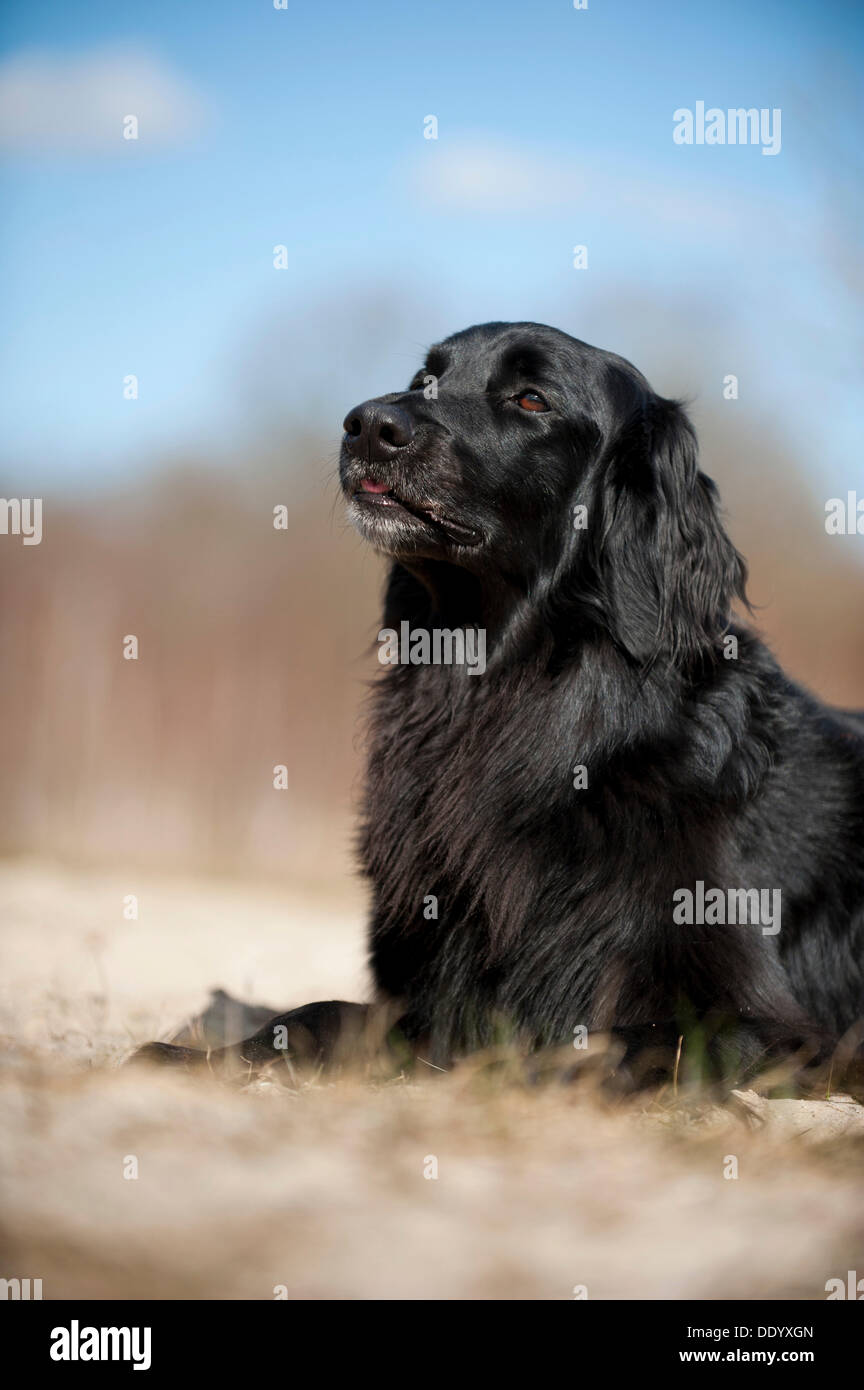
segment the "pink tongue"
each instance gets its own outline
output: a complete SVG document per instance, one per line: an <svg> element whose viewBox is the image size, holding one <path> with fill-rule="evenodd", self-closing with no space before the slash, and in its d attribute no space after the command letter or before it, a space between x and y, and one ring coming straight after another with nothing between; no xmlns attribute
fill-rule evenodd
<svg viewBox="0 0 864 1390"><path fill-rule="evenodd" d="M364 478L360 484L361 490L372 493L381 494L388 492L389 490L387 485L374 482L368 478Z"/></svg>

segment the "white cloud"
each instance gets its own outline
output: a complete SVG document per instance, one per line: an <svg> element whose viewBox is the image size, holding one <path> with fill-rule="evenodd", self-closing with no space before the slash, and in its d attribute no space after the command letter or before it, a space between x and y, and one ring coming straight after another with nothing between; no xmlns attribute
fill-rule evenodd
<svg viewBox="0 0 864 1390"><path fill-rule="evenodd" d="M73 58L38 52L14 55L0 65L0 149L15 153L119 153L128 142L123 139L123 121L132 114L138 119L138 136L140 144L182 144L194 137L203 122L203 105L198 95L184 79L159 62L147 56L111 51L90 52Z"/></svg>
<svg viewBox="0 0 864 1390"><path fill-rule="evenodd" d="M430 148L425 151L420 175L423 191L432 201L469 211L509 211L549 209L570 205L584 189L584 180L575 168L551 160L524 146L507 147L491 142L468 142L449 147L430 143Z"/></svg>
<svg viewBox="0 0 864 1390"><path fill-rule="evenodd" d="M679 183L660 177L646 177L642 171L630 167L617 155L602 161L575 161L524 145L482 140L430 145L415 167L419 189L424 200L446 209L471 213L534 214L568 209L707 229L721 235L755 218L776 220L776 205L756 195L745 200L731 188L721 189L696 188L685 170Z"/></svg>

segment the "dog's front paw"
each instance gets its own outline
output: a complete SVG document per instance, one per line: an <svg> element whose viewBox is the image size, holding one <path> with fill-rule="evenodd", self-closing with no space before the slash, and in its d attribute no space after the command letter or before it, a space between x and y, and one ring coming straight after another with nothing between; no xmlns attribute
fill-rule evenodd
<svg viewBox="0 0 864 1390"><path fill-rule="evenodd" d="M147 1064L152 1065L182 1067L186 1068L199 1067L207 1061L207 1053L201 1050L159 1042L150 1042L138 1048L127 1060L125 1065Z"/></svg>

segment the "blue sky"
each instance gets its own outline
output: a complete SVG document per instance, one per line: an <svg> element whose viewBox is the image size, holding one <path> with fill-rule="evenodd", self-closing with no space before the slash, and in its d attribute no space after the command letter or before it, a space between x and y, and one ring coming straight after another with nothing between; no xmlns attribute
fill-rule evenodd
<svg viewBox="0 0 864 1390"><path fill-rule="evenodd" d="M0 60L0 151L3 155L2 293L7 331L2 357L3 476L23 489L116 479L183 454L215 458L287 420L336 441L342 415L356 400L407 381L425 344L468 323L493 318L540 318L631 357L663 391L714 401L725 372L740 374L741 408L765 416L809 458L819 489L854 487L860 467L861 289L855 270L863 196L858 85L864 21L848 3L590 3L577 13L569 0L408 6L403 3L257 3L125 5L73 2L7 6ZM702 100L708 106L782 109L782 151L774 158L753 147L674 145L672 112ZM130 372L139 376L139 400L124 401L121 381ZM122 140L122 118L139 113L139 140ZM573 270L572 246L588 245L588 270ZM438 117L438 140L423 140L423 119ZM288 269L272 267L276 244L288 247Z"/></svg>

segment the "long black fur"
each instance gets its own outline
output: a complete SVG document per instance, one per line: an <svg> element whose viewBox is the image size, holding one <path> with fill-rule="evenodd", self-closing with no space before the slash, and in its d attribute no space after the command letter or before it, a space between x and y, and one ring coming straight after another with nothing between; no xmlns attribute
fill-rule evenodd
<svg viewBox="0 0 864 1390"><path fill-rule="evenodd" d="M378 1002L391 1010L410 1045L440 1067L505 1035L530 1049L572 1042L577 1027L619 1034L632 1055L653 1038L669 1044L693 1027L739 1073L769 1054L808 1043L824 1058L864 1019L864 721L825 707L786 677L760 639L731 617L734 602L745 609L745 566L722 527L714 484L699 469L695 435L680 404L658 397L631 363L542 325L493 323L465 330L434 348L409 389L367 402L347 418L340 477L355 524L389 561L383 628L484 628L488 663L482 676L456 664L384 667L372 695L359 861L371 889L370 955ZM700 880L709 888L780 889L783 915L778 935L764 935L757 926L674 925L673 893ZM574 789L574 766L587 769L588 787ZM387 486L390 501L365 489Z"/></svg>

